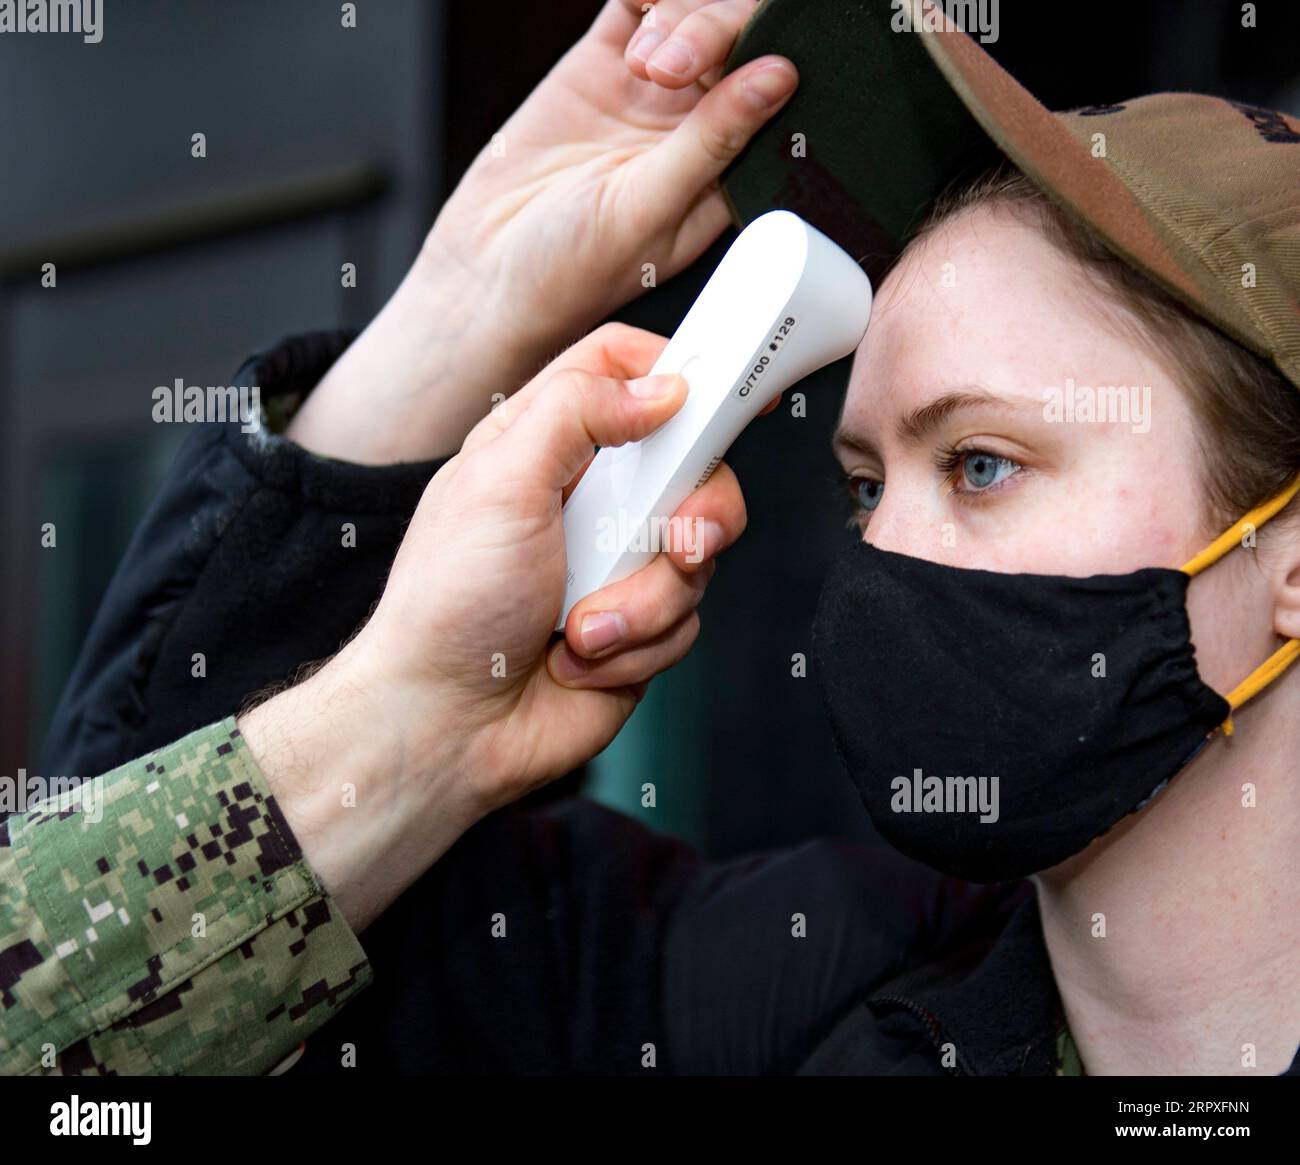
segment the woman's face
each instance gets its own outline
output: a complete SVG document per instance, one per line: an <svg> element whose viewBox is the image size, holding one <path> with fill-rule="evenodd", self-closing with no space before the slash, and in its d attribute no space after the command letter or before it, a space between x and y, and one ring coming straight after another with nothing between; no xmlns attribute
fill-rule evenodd
<svg viewBox="0 0 1300 1165"><path fill-rule="evenodd" d="M1202 463L1194 417L1174 370L1117 321L1120 308L1109 305L1087 274L1036 227L1005 208L981 207L957 215L910 249L879 288L872 321L856 357L834 450L849 481L865 539L878 548L964 568L1079 576L1128 572L1147 566L1180 567L1220 531L1204 524ZM1193 583L1188 601L1202 679L1221 692L1229 689L1273 650L1271 606L1262 575L1246 553L1233 553ZM1081 420L1086 388L1127 388L1128 414L1119 410L1119 392L1108 392L1096 411L1107 420Z"/></svg>

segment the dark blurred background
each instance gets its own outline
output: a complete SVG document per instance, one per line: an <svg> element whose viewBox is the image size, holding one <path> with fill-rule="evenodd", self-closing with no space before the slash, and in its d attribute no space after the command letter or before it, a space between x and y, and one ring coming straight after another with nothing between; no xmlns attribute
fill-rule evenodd
<svg viewBox="0 0 1300 1165"><path fill-rule="evenodd" d="M360 0L356 29L343 29L335 0L106 0L102 44L67 35L0 36L0 701L0 775L33 770L59 693L118 559L184 429L151 422L152 388L183 376L188 384L225 384L248 353L294 330L367 323L397 284L445 196L492 134L592 19L600 0ZM820 578L848 512L827 447L849 368L846 361L805 382L810 417L797 422L781 409L745 433L729 456L747 494L750 530L722 562L702 608L703 634L689 659L656 682L621 737L588 768L586 792L722 857L827 833L870 841L870 828L835 759L813 679L792 676L792 656L805 652ZM1237 0L1001 0L999 38L987 50L1051 108L1071 108L1163 89L1192 89L1300 113L1300 3L1260 0L1254 29L1245 29ZM728 234L690 270L618 314L621 319L670 334L734 235ZM647 779L657 783L659 809L641 814L638 790ZM342 262L358 264L358 288L339 288ZM207 134L207 159L191 158L190 135ZM42 263L57 263L57 289L41 288ZM56 524L57 549L41 548L41 526Z"/></svg>

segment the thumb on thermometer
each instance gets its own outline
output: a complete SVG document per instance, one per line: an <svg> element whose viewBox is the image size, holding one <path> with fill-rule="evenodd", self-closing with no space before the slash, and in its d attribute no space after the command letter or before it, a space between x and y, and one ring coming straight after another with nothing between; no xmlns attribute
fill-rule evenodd
<svg viewBox="0 0 1300 1165"><path fill-rule="evenodd" d="M628 380L599 376L581 369L567 368L556 372L506 433L519 464L529 464L546 489L562 490L592 457L593 446L618 446L647 436L679 410L687 395L687 382L678 374L657 375Z"/></svg>

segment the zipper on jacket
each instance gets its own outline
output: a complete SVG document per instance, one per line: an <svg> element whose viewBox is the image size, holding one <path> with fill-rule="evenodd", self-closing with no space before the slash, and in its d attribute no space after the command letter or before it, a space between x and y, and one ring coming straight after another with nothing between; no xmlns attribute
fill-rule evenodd
<svg viewBox="0 0 1300 1165"><path fill-rule="evenodd" d="M936 1018L931 1012L905 997L894 995L877 995L868 1002L892 1003L906 1010L921 1020L940 1058L940 1064L951 1076L971 1075L962 1065L954 1042L952 1046L956 1062L952 1068L943 1063L943 1036Z"/></svg>

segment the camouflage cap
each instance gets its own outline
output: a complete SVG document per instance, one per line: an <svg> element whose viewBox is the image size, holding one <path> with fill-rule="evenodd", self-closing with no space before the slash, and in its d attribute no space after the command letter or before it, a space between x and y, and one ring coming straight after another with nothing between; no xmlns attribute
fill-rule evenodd
<svg viewBox="0 0 1300 1165"><path fill-rule="evenodd" d="M1157 93L1114 104L1053 113L1037 100L929 0L763 0L728 58L728 70L769 52L789 57L802 75L797 93L724 175L723 190L738 225L778 206L798 213L852 252L873 275L896 253L937 193L962 172L1004 154L1037 185L1097 231L1110 248L1235 340L1274 363L1290 381L1300 387L1300 121L1283 113L1216 97L1184 92Z"/></svg>

